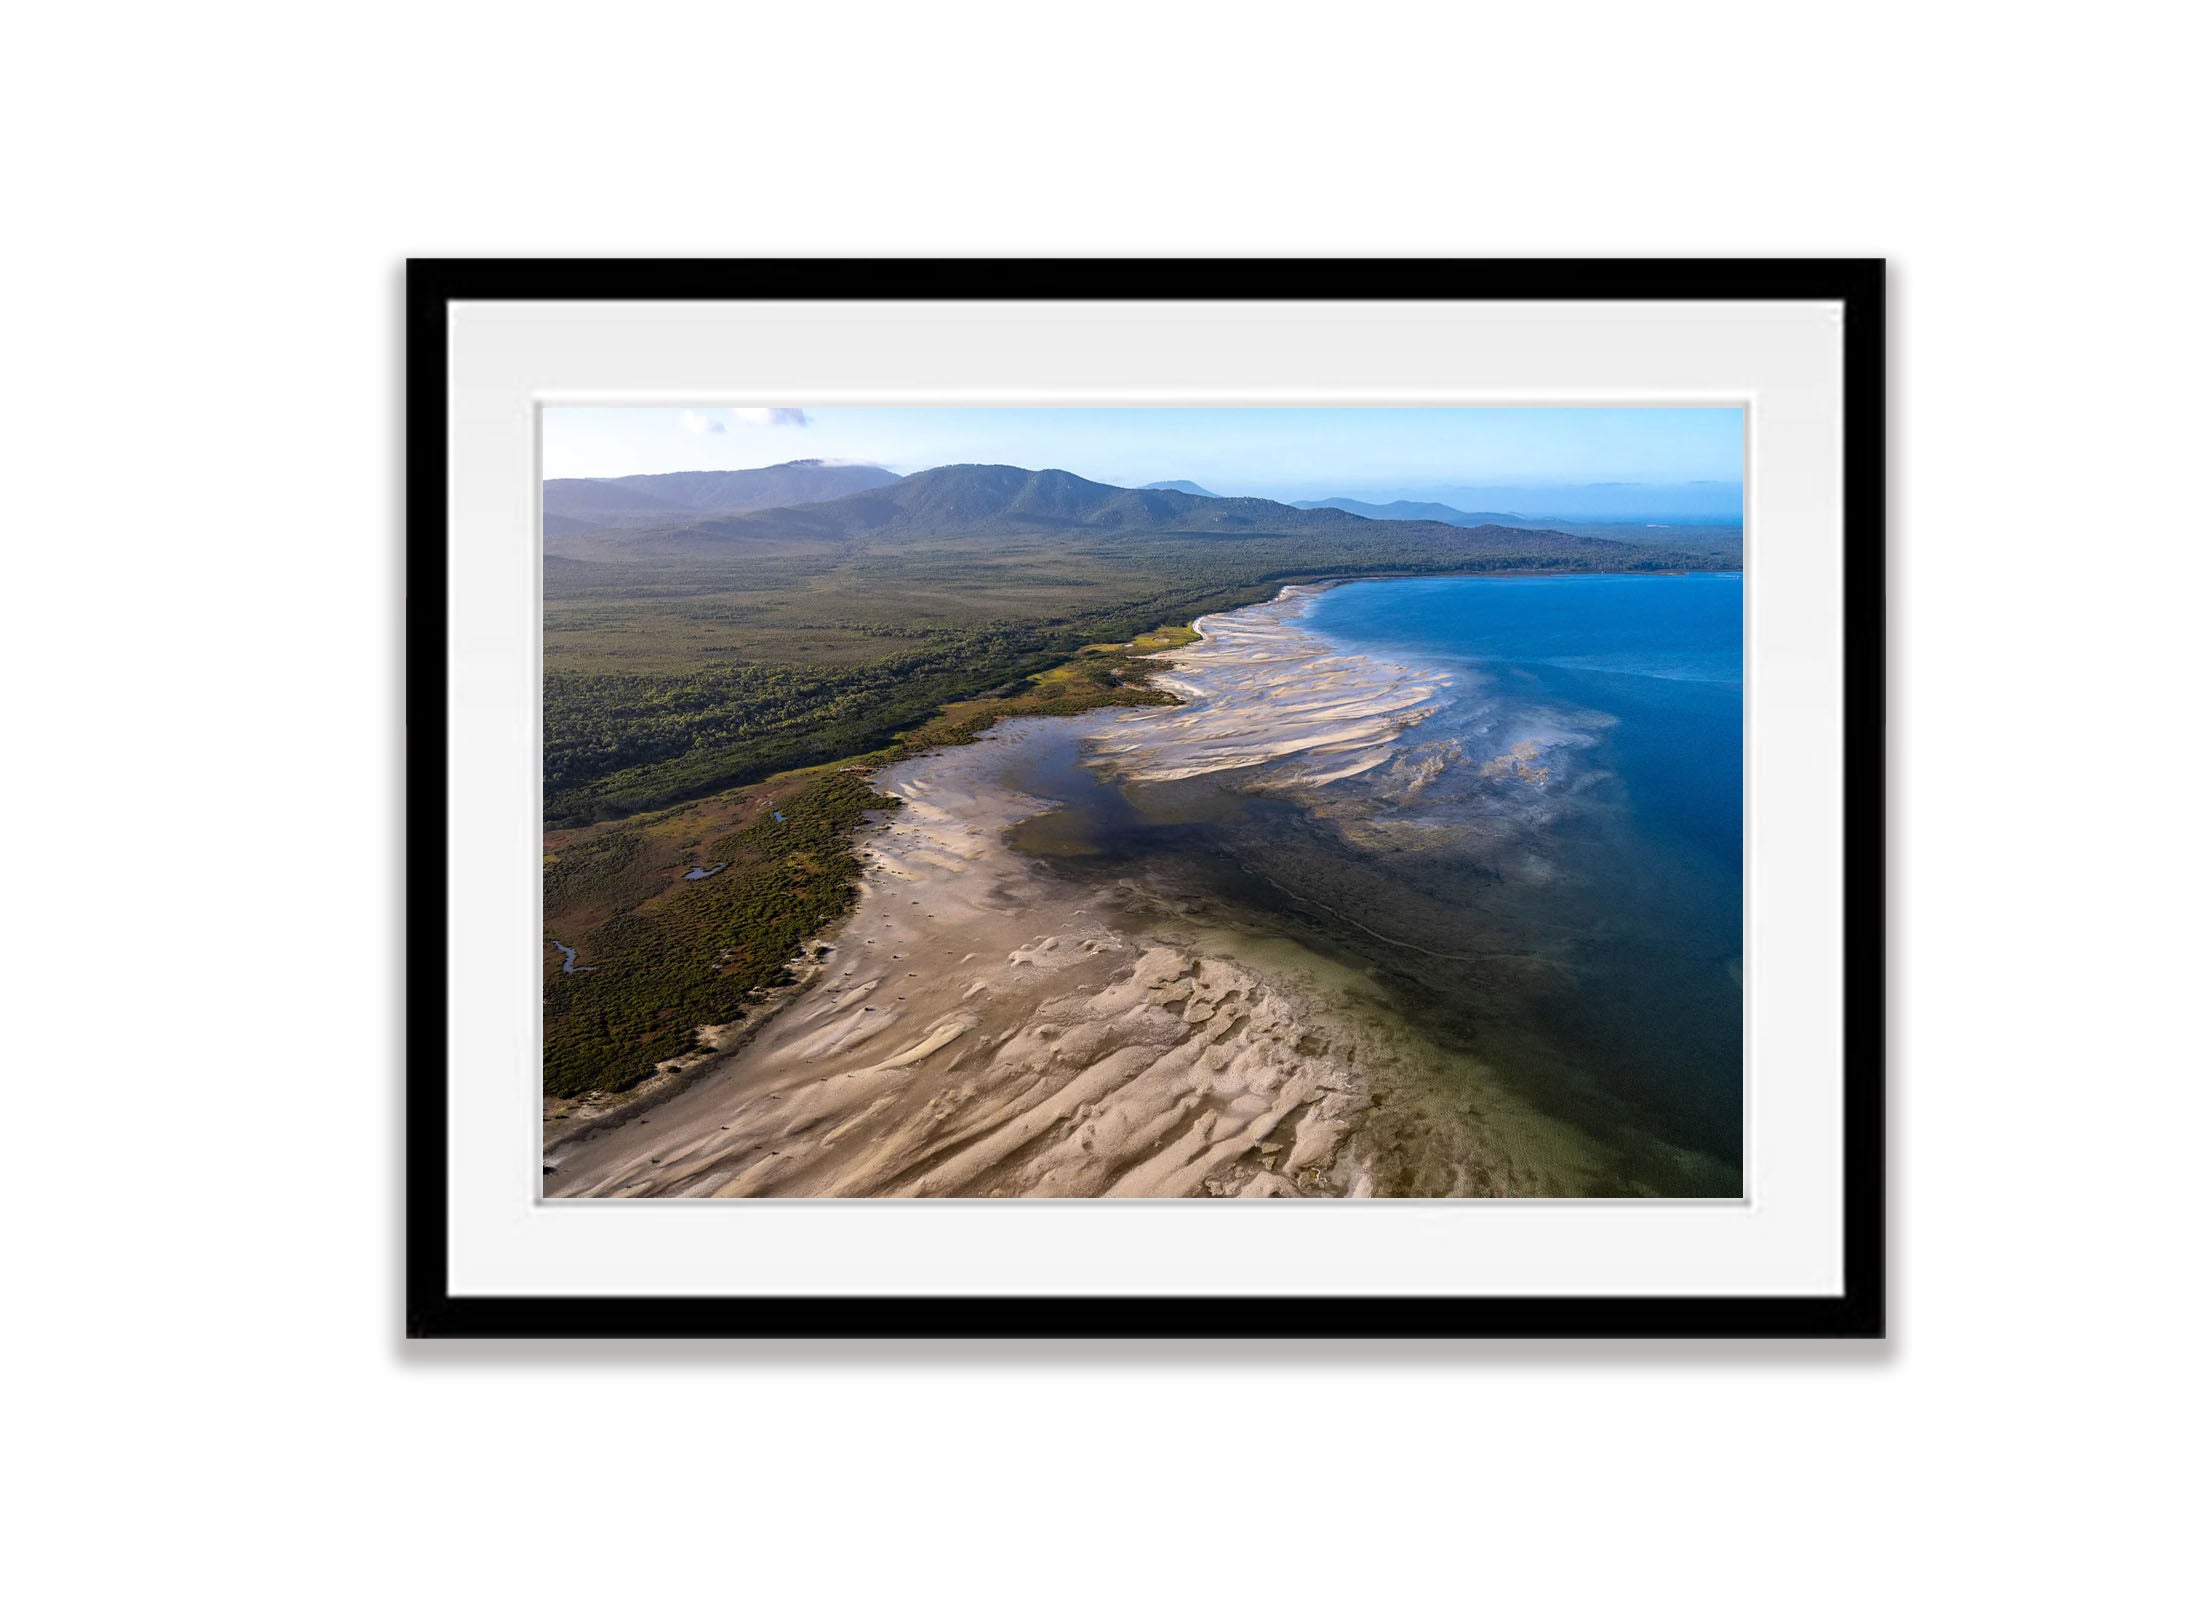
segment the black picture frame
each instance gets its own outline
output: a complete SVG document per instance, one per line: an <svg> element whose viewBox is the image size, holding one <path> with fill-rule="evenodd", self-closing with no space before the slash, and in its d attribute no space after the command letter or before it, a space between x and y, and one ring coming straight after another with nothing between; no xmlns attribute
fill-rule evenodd
<svg viewBox="0 0 2200 1600"><path fill-rule="evenodd" d="M408 1337L1245 1338L1279 1330L1305 1337L1883 1337L1886 1331L1885 262L1879 259L1243 260L430 260L409 261L406 280L407 764L405 1326ZM454 301L828 299L1140 300L1823 300L1843 303L1844 839L1843 1291L1836 1296L1064 1297L521 1297L452 1295L448 1281L448 757L448 308Z"/></svg>

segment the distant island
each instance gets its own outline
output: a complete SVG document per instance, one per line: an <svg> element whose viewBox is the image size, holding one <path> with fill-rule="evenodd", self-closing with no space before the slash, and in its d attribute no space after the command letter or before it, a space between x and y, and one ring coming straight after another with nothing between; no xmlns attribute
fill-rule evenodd
<svg viewBox="0 0 2200 1600"><path fill-rule="evenodd" d="M1559 527L1560 523L1547 519L1536 521L1512 512L1465 512L1442 503L1399 501L1377 504L1341 497L1331 497L1326 499L1292 502L1299 509L1338 509L1355 515L1382 520L1428 520L1459 526L1477 526L1486 525Z"/></svg>

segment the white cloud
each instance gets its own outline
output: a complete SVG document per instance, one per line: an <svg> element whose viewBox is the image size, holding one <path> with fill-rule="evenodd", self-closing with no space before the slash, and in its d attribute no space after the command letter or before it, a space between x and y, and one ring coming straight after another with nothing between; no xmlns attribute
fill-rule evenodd
<svg viewBox="0 0 2200 1600"><path fill-rule="evenodd" d="M697 411L689 410L683 412L681 418L682 426L688 431L695 433L724 433L726 424L720 419Z"/></svg>
<svg viewBox="0 0 2200 1600"><path fill-rule="evenodd" d="M755 408L734 408L731 413L735 419L746 424L761 426L786 426L807 427L810 421L806 412L798 408L772 407Z"/></svg>

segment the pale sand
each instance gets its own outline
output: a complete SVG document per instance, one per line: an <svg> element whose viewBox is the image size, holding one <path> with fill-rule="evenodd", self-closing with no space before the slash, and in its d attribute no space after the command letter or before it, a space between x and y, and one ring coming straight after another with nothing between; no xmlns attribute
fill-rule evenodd
<svg viewBox="0 0 2200 1600"><path fill-rule="evenodd" d="M1315 636L1291 625L1320 590L1291 585L1273 602L1200 618L1194 623L1202 642L1175 655L1155 685L1176 693L1186 705L1124 712L1096 721L1092 748L1104 769L1143 781L1160 782L1225 772L1237 773L1244 788L1319 787L1368 772L1390 758L1401 732L1434 711L1452 679L1443 672L1366 655L1339 656Z"/></svg>
<svg viewBox="0 0 2200 1600"><path fill-rule="evenodd" d="M808 986L727 1057L643 1115L583 1132L546 1153L545 1194L556 1197L1360 1195L1381 1193L1566 1194L1592 1188L1604 1154L1585 1138L1520 1106L1472 1062L1419 1041L1371 981L1284 940L1202 925L1131 881L1077 884L1007 846L1006 831L1046 807L1006 786L1002 769L1034 725L1011 720L973 744L894 764L875 783L904 804L868 833L859 899ZM1142 777L1263 767L1271 781L1319 784L1376 763L1443 685L1429 674L1366 658L1333 659L1280 626L1303 600L1290 592L1273 605L1200 621L1206 642L1178 654L1169 677L1191 706L1084 718L1105 759Z"/></svg>
<svg viewBox="0 0 2200 1600"><path fill-rule="evenodd" d="M722 1067L641 1119L586 1135L551 1154L550 1196L1339 1194L1373 1186L1339 1151L1362 1093L1353 1073L1306 1047L1312 985L1199 950L1191 935L1135 937L1139 918L1121 889L1074 890L1005 846L1003 832L1040 805L999 786L995 773L1025 727L1011 723L979 744L899 763L878 780L904 807L872 832L858 907L830 942L825 974Z"/></svg>

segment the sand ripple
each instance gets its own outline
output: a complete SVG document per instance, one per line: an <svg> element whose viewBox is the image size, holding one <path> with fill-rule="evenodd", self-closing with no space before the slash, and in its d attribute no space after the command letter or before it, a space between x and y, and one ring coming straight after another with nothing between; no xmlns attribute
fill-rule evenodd
<svg viewBox="0 0 2200 1600"><path fill-rule="evenodd" d="M857 909L813 956L811 986L646 1117L595 1126L546 1153L545 1193L557 1197L1370 1195L1586 1193L1595 1156L1572 1135L1509 1105L1468 1060L1431 1058L1368 980L1288 941L1195 924L1160 907L1140 881L1070 879L1007 847L1006 831L1047 806L1010 786L1025 740L1086 733L1035 722L1007 722L972 745L893 764L875 781L902 805L867 832ZM1201 624L1205 642L1182 653L1167 680L1190 705L1087 719L1104 759L1141 780L1229 771L1254 782L1323 785L1388 762L1402 732L1440 703L1442 674L1367 657L1339 657L1286 625L1303 593Z"/></svg>
<svg viewBox="0 0 2200 1600"><path fill-rule="evenodd" d="M1002 829L1041 807L998 783L998 759L1014 732L974 747L900 764L881 780L905 805L872 835L862 900L830 951L816 989L768 1023L726 1066L638 1122L593 1134L559 1152L547 1191L568 1196L953 1195L1146 1196L1343 1194L1373 1186L1343 1150L1364 1096L1350 1061L1320 1047L1305 986L1242 963L1129 933L1103 894L1071 893L1001 845Z"/></svg>
<svg viewBox="0 0 2200 1600"><path fill-rule="evenodd" d="M1095 730L1091 747L1098 761L1118 776L1154 783L1266 767L1253 785L1323 786L1370 771L1388 761L1403 732L1438 709L1451 679L1442 671L1371 656L1340 656L1322 640L1294 624L1314 592L1293 587L1274 602L1197 620L1202 642L1177 653L1157 684L1177 694L1187 705L1120 713Z"/></svg>

